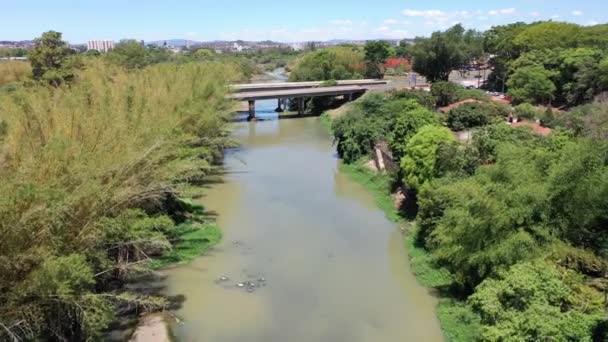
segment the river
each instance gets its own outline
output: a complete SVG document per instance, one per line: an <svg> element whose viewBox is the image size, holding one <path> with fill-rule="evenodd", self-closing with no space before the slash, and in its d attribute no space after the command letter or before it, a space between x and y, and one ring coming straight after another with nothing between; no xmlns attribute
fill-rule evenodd
<svg viewBox="0 0 608 342"><path fill-rule="evenodd" d="M209 253L189 264L167 270L168 295L185 295L185 303L175 314L183 321L171 328L179 341L247 342L292 341L378 342L385 341L442 341L443 337L435 312L436 299L416 282L408 263L402 235L396 225L390 222L376 206L373 197L362 187L340 172L331 138L321 125L318 118L278 119L272 111L276 106L276 101L262 101L257 104L257 117L264 121L235 123L234 137L243 145L226 154L224 182L210 186L201 202L216 215L224 236L222 242Z"/></svg>

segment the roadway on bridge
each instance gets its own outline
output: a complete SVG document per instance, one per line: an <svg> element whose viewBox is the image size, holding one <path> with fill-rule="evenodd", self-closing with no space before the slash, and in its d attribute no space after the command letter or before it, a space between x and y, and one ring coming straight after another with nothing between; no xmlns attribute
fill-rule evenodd
<svg viewBox="0 0 608 342"><path fill-rule="evenodd" d="M314 81L312 82L292 82L270 83L237 84L230 87L233 92L248 92L259 91L282 90L320 87L324 83L320 81ZM360 86L383 85L387 84L386 80L364 79L360 80L338 80L336 86Z"/></svg>
<svg viewBox="0 0 608 342"><path fill-rule="evenodd" d="M364 92L372 88L372 86L337 86L333 87L311 88L281 90L263 91L256 91L230 94L228 98L240 101L252 101L274 99L307 97L326 96L336 96Z"/></svg>

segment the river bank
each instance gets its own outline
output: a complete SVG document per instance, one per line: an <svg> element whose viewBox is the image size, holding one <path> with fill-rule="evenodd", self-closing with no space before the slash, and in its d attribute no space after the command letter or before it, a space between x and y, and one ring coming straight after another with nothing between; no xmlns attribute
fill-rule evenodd
<svg viewBox="0 0 608 342"><path fill-rule="evenodd" d="M454 282L449 272L438 268L432 263L429 253L415 244L416 229L415 214L401 211L395 203L396 191L393 187L394 181L394 176L388 173L370 169L365 160L352 164L341 163L340 169L354 181L362 185L374 196L376 204L385 214L387 218L397 223L403 233L403 245L407 251L412 270L420 284L434 291L439 300L437 304L437 316L440 322L445 338L449 341L473 341L479 333L479 319L461 302L448 293L448 288ZM332 135L331 128L333 120L345 114L349 107L343 107L338 109L325 112L320 117L320 123L328 133Z"/></svg>
<svg viewBox="0 0 608 342"><path fill-rule="evenodd" d="M414 241L416 225L414 220L405 217L394 204L394 194L391 190L392 180L390 176L372 171L362 162L354 165L342 164L340 169L353 180L365 187L374 197L377 205L386 215L389 219L399 224L403 235L403 246L407 251L411 268L417 280L421 285L434 290L435 294L439 299L437 306L437 316L440 322L445 338L449 341L473 341L478 335L478 320L465 305L446 293L442 292L441 288L447 288L453 281L449 272L438 268L433 265L427 251L417 246ZM325 120L329 120L327 116Z"/></svg>

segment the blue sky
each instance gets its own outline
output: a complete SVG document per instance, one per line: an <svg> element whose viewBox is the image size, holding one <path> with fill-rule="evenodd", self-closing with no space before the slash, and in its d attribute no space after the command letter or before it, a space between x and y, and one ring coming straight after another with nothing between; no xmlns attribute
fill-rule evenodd
<svg viewBox="0 0 608 342"><path fill-rule="evenodd" d="M466 28L486 29L494 25L518 21L553 20L573 22L585 25L608 22L608 0L566 1L562 0L460 1L436 0L432 1L358 0L304 0L300 1L238 0L176 0L168 1L146 0L0 0L0 40L13 40L30 39L47 30L56 30L64 33L64 38L74 44L93 39L114 39L129 38L151 40L178 38L197 40L235 39L252 40L263 40L268 39L286 42L343 38L360 39L389 38L410 38L446 28L460 21Z"/></svg>

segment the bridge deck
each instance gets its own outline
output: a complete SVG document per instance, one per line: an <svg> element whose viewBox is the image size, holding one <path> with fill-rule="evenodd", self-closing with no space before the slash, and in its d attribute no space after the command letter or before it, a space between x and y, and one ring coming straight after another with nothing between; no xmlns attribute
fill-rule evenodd
<svg viewBox="0 0 608 342"><path fill-rule="evenodd" d="M230 94L228 98L240 101L251 101L273 99L306 97L327 96L335 96L363 92L374 87L370 86L336 86L334 87L310 88L281 90L263 91L256 91Z"/></svg>
<svg viewBox="0 0 608 342"><path fill-rule="evenodd" d="M316 81L314 82L293 82L271 83L242 84L232 85L231 87L234 92L248 92L259 91L282 90L310 88L319 87L323 82ZM386 80L382 80L364 79L362 80L343 80L337 81L337 86L359 86L382 85L388 84Z"/></svg>

